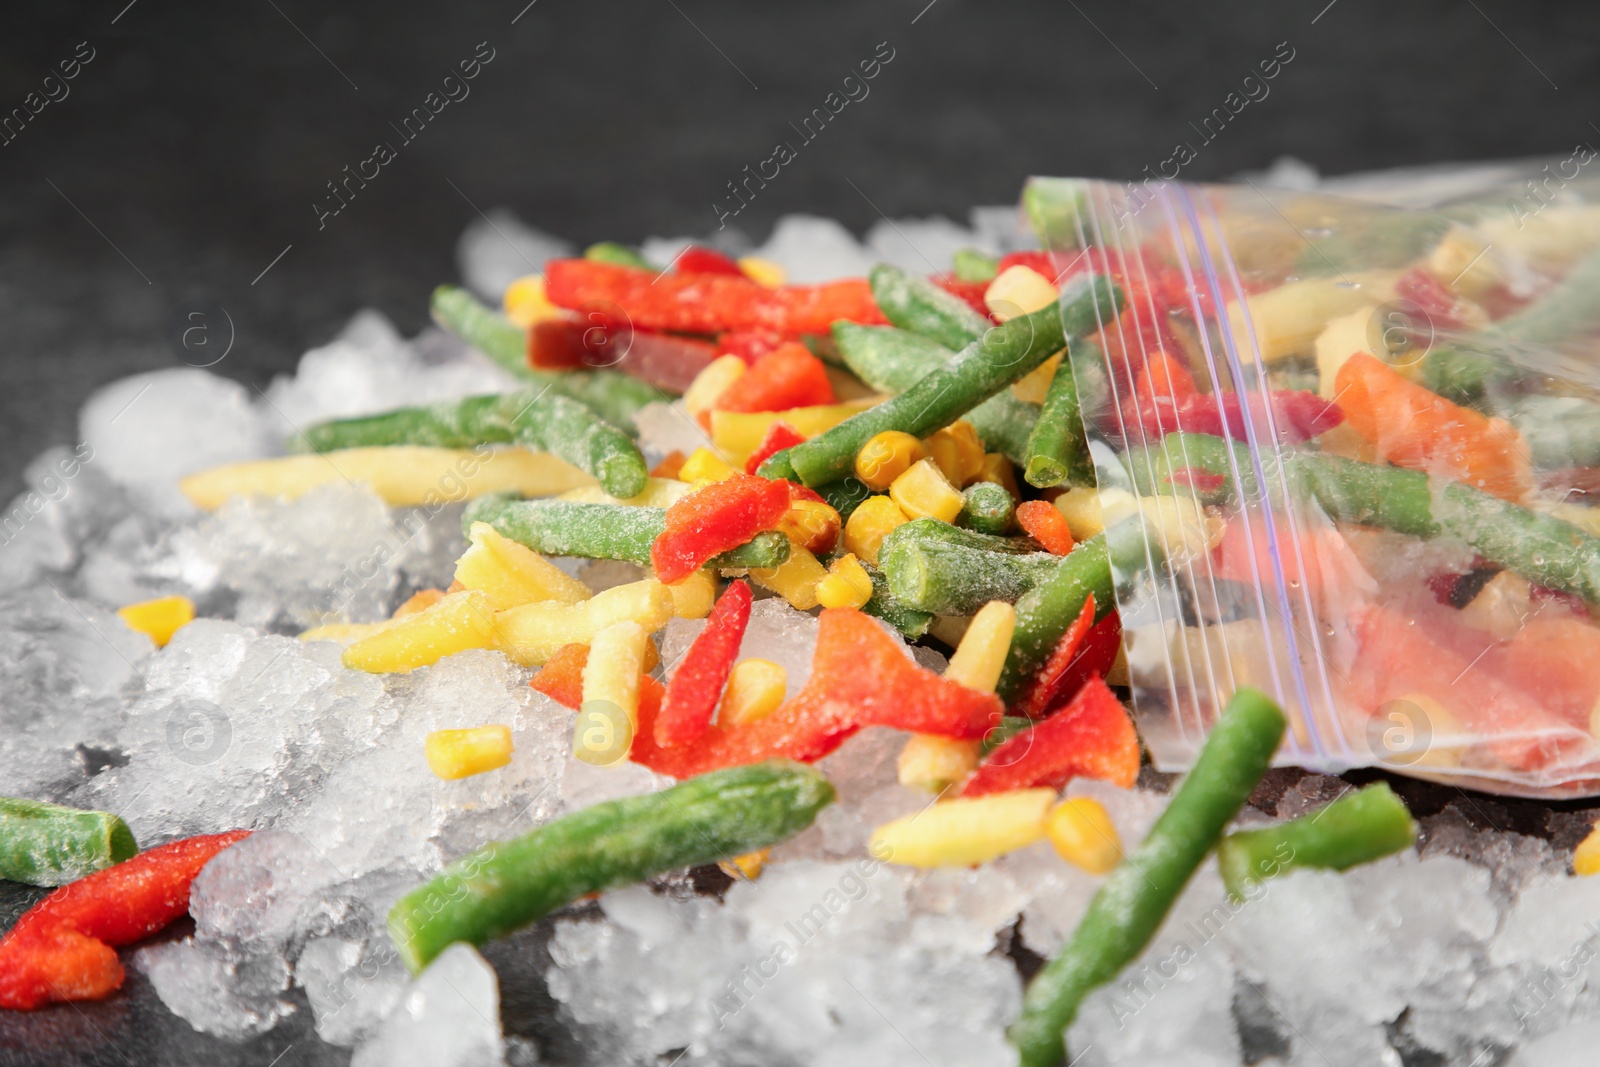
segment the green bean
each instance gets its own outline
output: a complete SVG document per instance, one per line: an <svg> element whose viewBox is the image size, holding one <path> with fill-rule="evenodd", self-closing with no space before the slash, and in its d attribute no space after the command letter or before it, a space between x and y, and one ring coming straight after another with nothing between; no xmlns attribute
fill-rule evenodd
<svg viewBox="0 0 1600 1067"><path fill-rule="evenodd" d="M75 809L27 799L0 797L0 878L38 886L61 886L135 856L140 850L130 830L120 817L110 813Z"/></svg>
<svg viewBox="0 0 1600 1067"><path fill-rule="evenodd" d="M1245 687L1234 695L1202 747L1192 767L1145 838L1104 881L1070 939L1034 978L1025 992L1022 1014L1007 1034L1018 1050L1021 1067L1057 1067L1067 1059L1064 1036L1085 996L1113 978L1145 948L1190 878L1266 772L1286 728L1283 712L1262 693Z"/></svg>
<svg viewBox="0 0 1600 1067"><path fill-rule="evenodd" d="M1232 833L1223 839L1218 850L1218 865L1228 892L1236 899L1245 899L1249 885L1301 867L1342 870L1387 856L1411 846L1416 837L1416 826L1407 808L1386 783L1381 782L1344 795L1314 813L1279 824Z"/></svg>
<svg viewBox="0 0 1600 1067"><path fill-rule="evenodd" d="M1503 412L1522 435L1528 446L1534 466L1545 469L1558 469L1579 466L1600 466L1600 405L1580 397L1530 395L1519 398L1507 405Z"/></svg>
<svg viewBox="0 0 1600 1067"><path fill-rule="evenodd" d="M866 326L840 321L833 326L834 340L847 366L871 387L887 393L901 393L941 365L955 357L955 352L932 340L894 327ZM1019 465L1026 464L1028 438L1040 415L1040 405L1018 399L1007 388L967 412L964 418L973 424L987 451L998 452Z"/></svg>
<svg viewBox="0 0 1600 1067"><path fill-rule="evenodd" d="M975 249L964 248L956 251L952 258L952 270L958 280L971 283L987 283L995 277L998 271L998 259Z"/></svg>
<svg viewBox="0 0 1600 1067"><path fill-rule="evenodd" d="M619 243L606 241L593 244L586 248L583 254L584 259L658 272L658 269L637 251Z"/></svg>
<svg viewBox="0 0 1600 1067"><path fill-rule="evenodd" d="M880 569L863 561L859 561L873 582L873 594L862 610L891 624L908 640L916 640L925 635L934 618L933 614L912 608L900 601L894 595L885 576Z"/></svg>
<svg viewBox="0 0 1600 1067"><path fill-rule="evenodd" d="M891 547L887 538L878 560L896 598L910 607L940 615L968 616L974 613L994 599L1012 603L1055 572L1061 558L1045 552L1018 554L990 552L936 540L903 539Z"/></svg>
<svg viewBox="0 0 1600 1067"><path fill-rule="evenodd" d="M842 422L823 433L788 450L787 461L806 485L822 484L847 475L860 448L880 431L899 430L921 438L950 423L1036 368L1053 352L1063 347L1067 336L1080 337L1106 318L1114 317L1122 299L1120 290L1106 279L1082 274L1068 283L1057 306L1019 317L989 331L946 364L932 371L903 393Z"/></svg>
<svg viewBox="0 0 1600 1067"><path fill-rule="evenodd" d="M1003 535L1014 528L1015 502L1010 493L999 484L980 480L963 491L963 507L960 519L961 523L976 532L992 535Z"/></svg>
<svg viewBox="0 0 1600 1067"><path fill-rule="evenodd" d="M991 327L991 323L963 300L941 288L925 277L907 272L887 264L879 264L870 270L869 279L874 297L884 315L893 325L930 339L952 350L964 348Z"/></svg>
<svg viewBox="0 0 1600 1067"><path fill-rule="evenodd" d="M1022 199L1024 212L1036 237L1044 249L1062 250L1080 248L1085 238L1083 216L1090 213L1086 185L1082 180L1033 177L1027 182Z"/></svg>
<svg viewBox="0 0 1600 1067"><path fill-rule="evenodd" d="M649 470L637 446L624 432L599 418L590 408L565 396L528 391L476 397L399 410L372 416L328 422L307 428L300 443L317 452L353 447L400 444L460 448L486 443L518 443L547 451L595 476L607 493L624 499L644 490Z"/></svg>
<svg viewBox="0 0 1600 1067"><path fill-rule="evenodd" d="M649 567L651 546L665 527L665 508L554 500L518 501L498 493L474 499L463 514L463 527L468 530L473 522L486 522L504 536L544 554L622 560ZM790 540L779 531L765 531L738 547L713 558L708 565L719 569L774 568L788 559Z"/></svg>
<svg viewBox="0 0 1600 1067"><path fill-rule="evenodd" d="M1562 520L1524 508L1456 481L1434 481L1420 471L1370 464L1328 455L1301 453L1284 458L1281 473L1293 500L1313 501L1334 521L1379 527L1424 539L1447 536L1464 542L1484 558L1545 587L1576 595L1591 603L1600 605L1600 539ZM1147 491L1172 492L1163 479L1174 470L1192 466L1226 478L1219 489L1200 498L1206 502L1223 502L1241 489L1247 498L1261 498L1246 446L1238 444L1230 465L1227 442L1215 436L1175 432L1147 454L1155 470L1155 483L1145 485ZM1263 456L1269 497L1282 504L1277 456ZM1136 479L1149 483L1149 469L1143 461L1129 463ZM1238 467L1241 485L1234 486L1232 464Z"/></svg>
<svg viewBox="0 0 1600 1067"><path fill-rule="evenodd" d="M1041 413L1026 444L1025 480L1036 487L1047 488L1063 484L1091 487L1095 485L1095 474L1084 429L1085 415L1080 399L1079 379L1097 375L1103 386L1104 372L1099 347L1088 340L1070 343L1068 354L1060 362L1049 386Z"/></svg>
<svg viewBox="0 0 1600 1067"><path fill-rule="evenodd" d="M660 792L601 803L566 816L516 839L493 843L468 854L425 885L401 898L389 912L388 927L399 954L414 973L454 942L481 944L516 930L585 895L631 884L672 870L725 860L782 842L811 825L819 811L835 799L834 788L814 769L791 761L777 760L702 775Z"/></svg>
<svg viewBox="0 0 1600 1067"><path fill-rule="evenodd" d="M632 434L636 433L635 414L647 404L671 400L669 395L645 382L614 370L553 372L534 369L528 364L526 332L475 299L469 292L453 286L440 286L434 291L430 310L437 323L484 353L510 375L585 404L604 419Z"/></svg>

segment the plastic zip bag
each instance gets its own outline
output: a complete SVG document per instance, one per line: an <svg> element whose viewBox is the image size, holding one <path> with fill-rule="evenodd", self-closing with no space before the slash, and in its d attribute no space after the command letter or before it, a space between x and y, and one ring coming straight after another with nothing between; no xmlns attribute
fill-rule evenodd
<svg viewBox="0 0 1600 1067"><path fill-rule="evenodd" d="M1292 729L1279 760L1332 773L1370 764L1492 791L1551 797L1600 794L1600 506L1600 359L1600 210L1570 181L1546 202L1515 189L1421 212L1255 186L1137 185L1033 178L1023 206L1045 249L1027 264L1061 284L1084 270L1111 274L1127 295L1125 310L1070 356L1103 524L1137 514L1154 536L1143 558L1117 566L1118 598L1136 717L1159 769L1185 768L1231 691L1248 684L1272 694L1291 714Z"/></svg>

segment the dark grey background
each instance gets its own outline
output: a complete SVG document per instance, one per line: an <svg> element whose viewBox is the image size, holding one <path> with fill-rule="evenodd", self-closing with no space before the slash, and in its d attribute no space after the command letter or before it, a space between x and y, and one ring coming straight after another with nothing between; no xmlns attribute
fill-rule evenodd
<svg viewBox="0 0 1600 1067"><path fill-rule="evenodd" d="M262 385L364 304L379 307L409 331L422 326L427 290L454 275L453 242L478 209L508 204L530 223L579 242L710 231L725 183L759 160L884 40L895 60L740 216L736 225L760 240L780 213L801 211L838 217L860 232L882 211L890 216L963 215L972 204L1011 202L1029 172L1129 178L1170 155L1173 146L1285 40L1296 53L1263 102L1251 104L1183 173L1190 179L1218 179L1291 153L1330 173L1416 163L1566 153L1598 132L1600 8L1497 0L1411 3L1341 0L1155 6L1090 0L981 5L967 0L784 4L657 0L632 4L562 0L322 5L304 0L243 0L230 4L103 0L6 5L0 13L0 116L10 111L85 39L96 51L61 102L49 104L0 154L1 497L15 492L23 463L43 446L74 441L76 409L92 388L122 375L179 363L162 334L175 308L201 298L228 309L238 340L217 371ZM116 1000L0 1021L0 1063L281 1063L282 1067L343 1059L308 1034L305 1015L245 1047L199 1036L166 1013L135 974ZM496 51L466 100L450 106L320 233L312 205L342 168L361 159L481 41ZM542 1019L535 942L496 948L509 1015ZM27 899L0 893L5 921ZM514 1032L538 1033L536 1022L511 1020Z"/></svg>

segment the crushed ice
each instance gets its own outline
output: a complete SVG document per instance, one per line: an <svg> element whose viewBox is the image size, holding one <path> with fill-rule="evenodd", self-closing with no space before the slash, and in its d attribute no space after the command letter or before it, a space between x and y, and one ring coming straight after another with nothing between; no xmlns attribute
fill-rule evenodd
<svg viewBox="0 0 1600 1067"><path fill-rule="evenodd" d="M363 487L333 485L292 502L241 499L202 517L176 492L175 479L198 468L274 454L306 422L504 388L502 372L435 331L407 342L377 313L363 311L337 339L306 354L296 374L257 394L199 369L155 372L108 385L83 408L80 446L46 451L27 470L28 491L6 512L0 567L0 791L120 811L144 843L242 825L261 831L212 862L193 886L194 936L133 953L166 1005L196 1028L239 1040L269 1030L305 996L322 1039L356 1049L355 1064L499 1064L504 1056L495 973L473 949L457 945L414 978L393 953L383 923L390 903L457 855L602 799L659 789L667 782L641 768L599 769L570 759L570 715L527 686L528 673L492 651L465 652L407 676L377 677L343 669L337 647L290 636L319 621L378 619L414 588L445 583L461 544L458 508L427 517L391 511ZM624 889L549 922L547 987L584 1063L992 1063L1006 1060L1003 1030L1020 1003L1021 974L1070 934L1097 884L1040 845L977 870L915 872L874 862L863 849L870 828L928 802L895 783L896 733L866 730L821 764L842 798L810 830L777 849L759 881L735 881L720 898L651 887ZM1213 866L1204 867L1141 960L1087 1002L1070 1035L1077 1063L1228 1064L1272 1058L1284 1064L1469 1063L1564 1064L1600 1032L1600 891L1564 873L1566 856L1538 838L1481 830L1455 805L1425 820L1421 849L1344 875L1305 871L1275 881L1249 906L1228 904ZM979 209L970 229L939 219L876 226L863 244L830 220L790 217L756 253L780 261L799 282L857 273L881 257L918 269L964 245L1011 248L1010 209ZM486 294L566 246L505 216L462 237L462 274ZM461 781L441 782L424 765L421 740L433 728L508 723L516 746L510 766ZM742 652L784 664L792 692L805 682L816 622L767 598L756 603ZM115 605L168 592L193 596L204 614L159 652L114 616ZM1078 781L1069 791L1102 799L1126 842L1139 839L1165 804L1164 795ZM690 450L703 440L680 412L663 406L640 419L651 451ZM1287 817L1325 800L1330 781L1304 779L1269 813ZM674 620L661 637L664 662L673 663L703 624ZM631 569L597 564L578 571L597 588L631 579Z"/></svg>

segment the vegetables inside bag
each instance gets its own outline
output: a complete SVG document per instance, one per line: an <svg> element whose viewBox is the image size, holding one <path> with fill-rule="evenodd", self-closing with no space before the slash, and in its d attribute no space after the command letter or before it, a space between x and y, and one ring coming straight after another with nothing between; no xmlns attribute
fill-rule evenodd
<svg viewBox="0 0 1600 1067"><path fill-rule="evenodd" d="M1547 204L1518 192L1416 212L1268 188L1033 179L1023 205L1045 249L1031 265L1060 285L1080 271L1108 272L1125 290L1126 308L1069 356L1087 436L1087 462L1065 474L1066 512L1094 486L1105 527L1138 515L1149 532L1143 553L1113 553L1135 714L1159 769L1185 768L1231 693L1245 684L1265 690L1290 713L1292 728L1278 759L1328 772L1371 764L1496 792L1555 797L1600 793L1600 506L1600 287L1600 197L1585 203L1573 182Z"/></svg>

